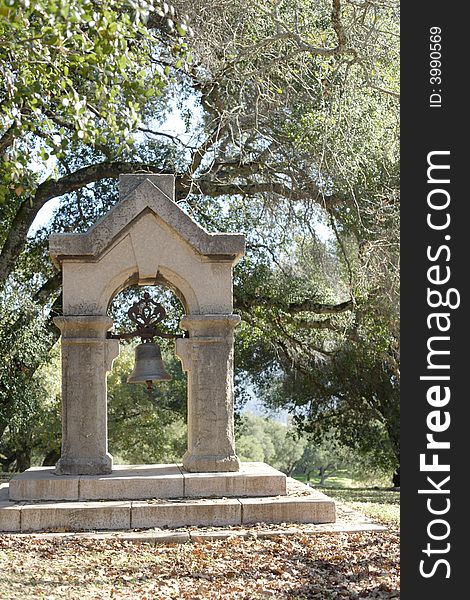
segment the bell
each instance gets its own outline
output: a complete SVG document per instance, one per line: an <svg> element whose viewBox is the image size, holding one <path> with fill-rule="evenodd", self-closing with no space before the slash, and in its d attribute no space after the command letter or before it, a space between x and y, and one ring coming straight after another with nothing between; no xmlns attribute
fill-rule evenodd
<svg viewBox="0 0 470 600"><path fill-rule="evenodd" d="M149 342L139 344L135 350L135 366L133 371L126 382L131 383L139 383L146 384L148 389L152 389L152 382L156 381L171 380L172 378L165 370L163 363L160 349L158 345Z"/></svg>

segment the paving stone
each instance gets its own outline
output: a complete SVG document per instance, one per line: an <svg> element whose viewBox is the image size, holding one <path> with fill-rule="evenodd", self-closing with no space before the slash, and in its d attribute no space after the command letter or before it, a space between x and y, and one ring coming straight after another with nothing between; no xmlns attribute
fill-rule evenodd
<svg viewBox="0 0 470 600"><path fill-rule="evenodd" d="M54 467L32 467L26 471L12 478L9 484L9 494L10 500L22 501L49 500L79 500L79 492L78 477L68 476L58 476L54 475Z"/></svg>
<svg viewBox="0 0 470 600"><path fill-rule="evenodd" d="M30 531L59 530L72 531L103 529L108 530L131 529L130 520L131 502L113 502L75 502L32 504L22 506L21 519L21 531Z"/></svg>
<svg viewBox="0 0 470 600"><path fill-rule="evenodd" d="M125 500L156 498L175 498L182 497L184 489L183 482L183 476L179 467L175 464L169 465L146 465L114 466L112 474L99 476L80 476L79 493L80 500Z"/></svg>
<svg viewBox="0 0 470 600"><path fill-rule="evenodd" d="M155 544L163 544L182 543L186 543L191 540L191 536L190 532L159 532L154 534L154 538Z"/></svg>
<svg viewBox="0 0 470 600"><path fill-rule="evenodd" d="M221 497L262 496L286 495L286 475L264 463L253 463L241 463L240 471L232 473L189 473L183 470L184 482L184 497L208 497L212 496Z"/></svg>
<svg viewBox="0 0 470 600"><path fill-rule="evenodd" d="M315 523L318 531L326 527L330 530L344 530L345 523L339 523L335 527L335 502L325 495L300 484L300 486L289 486L291 493L286 496L251 498L183 499L176 500L160 499L122 502L106 500L101 502L83 501L15 504L6 500L7 489L4 485L0 491L4 498L0 503L0 526L5 531L55 531L59 532L97 530L120 530L154 528L213 527L236 526L260 523ZM357 530L381 528L362 516L362 521L355 518L353 522L346 524L347 530ZM126 470L143 475L145 468L133 467ZM223 477L234 477L230 472ZM241 535L231 532L226 535ZM220 531L215 535L224 536Z"/></svg>
<svg viewBox="0 0 470 600"><path fill-rule="evenodd" d="M138 502L132 502L132 511L131 524L132 528L166 527L175 528L186 526L213 526L236 525L241 524L241 506L239 501L234 499L220 499L212 500L206 499L199 501L169 502L154 503Z"/></svg>
<svg viewBox="0 0 470 600"><path fill-rule="evenodd" d="M335 521L335 506L334 501L320 497L310 496L303 497L267 498L241 498L240 502L242 506L242 524L265 523L331 523Z"/></svg>
<svg viewBox="0 0 470 600"><path fill-rule="evenodd" d="M230 537L239 537L237 538L253 537L253 534L251 534L246 530L215 530L211 531L190 531L190 535L191 541L196 542L200 542L213 541L217 540L226 539Z"/></svg>
<svg viewBox="0 0 470 600"><path fill-rule="evenodd" d="M10 499L29 502L52 500L73 500L77 501L98 500L139 500L155 498L179 498L184 496L189 498L273 496L286 494L286 475L264 463L242 463L240 472L202 473L189 473L176 464L162 465L115 465L111 474L90 476L82 475L55 475L53 467L34 467L15 477L10 483Z"/></svg>
<svg viewBox="0 0 470 600"><path fill-rule="evenodd" d="M21 530L21 505L17 504L7 501L0 501L0 532L17 532Z"/></svg>

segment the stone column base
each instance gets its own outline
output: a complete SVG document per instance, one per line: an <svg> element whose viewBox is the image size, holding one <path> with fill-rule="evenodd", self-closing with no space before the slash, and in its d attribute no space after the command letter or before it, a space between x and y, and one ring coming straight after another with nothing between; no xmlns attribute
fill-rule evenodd
<svg viewBox="0 0 470 600"><path fill-rule="evenodd" d="M188 450L183 457L183 467L186 471L194 473L230 472L236 472L240 470L240 461L236 455L226 456L228 455L197 455L191 454Z"/></svg>
<svg viewBox="0 0 470 600"><path fill-rule="evenodd" d="M56 475L102 475L112 472L112 457L108 454L107 433L107 390L106 373L111 370L112 363L119 353L119 340L107 339L106 334L113 324L112 319L105 315L68 315L54 318L54 323L61 329L62 373L62 446L61 457L57 464Z"/></svg>
<svg viewBox="0 0 470 600"><path fill-rule="evenodd" d="M113 458L108 452L107 455L101 459L79 458L68 458L65 456L61 457L56 464L54 475L104 475L112 473L113 463Z"/></svg>

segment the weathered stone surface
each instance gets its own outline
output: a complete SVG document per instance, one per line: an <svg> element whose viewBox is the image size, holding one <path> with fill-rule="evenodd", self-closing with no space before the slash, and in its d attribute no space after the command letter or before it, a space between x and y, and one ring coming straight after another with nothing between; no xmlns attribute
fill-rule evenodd
<svg viewBox="0 0 470 600"><path fill-rule="evenodd" d="M311 494L310 496L275 498L241 498L240 502L242 506L242 524L267 523L331 523L335 521L336 514L334 501L322 495L316 496Z"/></svg>
<svg viewBox="0 0 470 600"><path fill-rule="evenodd" d="M152 212L197 252L205 256L215 255L234 259L243 256L245 245L244 236L240 234L220 233L208 233L174 202L174 177L170 175L120 175L120 202L116 205L101 219L84 234L55 234L50 237L50 251L52 256L60 260L68 256L89 256L95 258L107 250L116 237L144 211Z"/></svg>
<svg viewBox="0 0 470 600"><path fill-rule="evenodd" d="M80 475L56 476L53 467L34 467L12 479L10 486L10 500L29 502L51 500L124 500L156 498L265 496L281 495L286 493L286 475L263 463L242 463L241 470L237 472L203 473L191 473L184 471L180 465L115 465L111 474L90 476ZM8 500L8 493L3 499Z"/></svg>
<svg viewBox="0 0 470 600"><path fill-rule="evenodd" d="M286 475L264 463L241 463L239 472L231 473L190 473L183 470L185 497L204 497L217 496L221 497L266 496L286 495Z"/></svg>
<svg viewBox="0 0 470 600"><path fill-rule="evenodd" d="M180 468L176 465L162 465L115 466L111 474L98 477L84 476L80 477L80 500L105 499L130 499L163 498L175 498L182 497L184 493L183 476Z"/></svg>
<svg viewBox="0 0 470 600"><path fill-rule="evenodd" d="M132 509L131 524L132 528L149 528L153 527L166 528L174 528L186 526L213 526L236 525L241 523L241 506L239 501L235 499L223 499L207 500L202 501L162 502L154 503L137 501L132 503Z"/></svg>
<svg viewBox="0 0 470 600"><path fill-rule="evenodd" d="M78 477L68 476L59 477L55 475L53 467L32 467L26 471L12 478L9 484L9 496L10 500L79 500L79 482Z"/></svg>
<svg viewBox="0 0 470 600"><path fill-rule="evenodd" d="M119 347L116 340L106 340L106 334L113 324L113 320L106 316L55 317L54 322L61 329L62 371L62 448L61 457L56 466L56 475L72 475L83 474L94 475L110 473L112 469L112 456L108 453L107 442L107 397L106 374L111 368L113 359L118 355Z"/></svg>
<svg viewBox="0 0 470 600"><path fill-rule="evenodd" d="M236 315L219 316L215 315L202 316L184 316L181 322L181 327L189 332L189 338L178 339L176 351L182 362L183 368L188 374L188 449L183 458L183 467L188 472L229 472L238 471L240 467L235 451L233 415L233 329L240 321L240 317Z"/></svg>
<svg viewBox="0 0 470 600"><path fill-rule="evenodd" d="M124 174L119 176L119 196L121 201L128 197L133 192L143 183L148 179L158 190L160 196L160 192L169 199L174 201L175 195L175 179L173 175L157 174Z"/></svg>
<svg viewBox="0 0 470 600"><path fill-rule="evenodd" d="M244 235L208 233L179 208L177 204L162 189L168 190L168 176L163 176L166 182L158 185L159 175L143 180L139 176L127 176L121 180L132 191L85 234L58 234L50 237L50 253L55 262L61 265L63 273L64 315L105 314L109 302L115 294L130 283L146 282L155 283L156 278L168 284L182 295L188 311L194 314L230 314L232 310L232 267L244 253ZM135 186L135 177L140 183Z"/></svg>
<svg viewBox="0 0 470 600"><path fill-rule="evenodd" d="M0 532L17 532L21 531L21 521L20 517L21 505L10 502L4 500L0 500Z"/></svg>
<svg viewBox="0 0 470 600"><path fill-rule="evenodd" d="M98 529L103 530L109 530L130 529L131 502L65 502L63 503L51 503L23 505L21 509L21 531L65 530L69 531L92 530Z"/></svg>
<svg viewBox="0 0 470 600"><path fill-rule="evenodd" d="M134 528L172 528L197 526L214 527L262 523L315 523L317 528L323 527L322 523L328 523L329 530L359 530L381 527L370 522L351 521L346 529L344 523L335 524L335 503L325 495L297 482L289 481L289 495L263 498L254 498L182 499L177 500L159 499L144 501L61 502L17 503L7 501L7 486L0 486L0 531L49 531L124 530ZM209 490L211 480L228 479L242 480L244 473L210 474L206 481ZM271 469L261 463L248 463L245 470L254 474ZM139 472L142 467L136 466L133 470ZM99 477L95 479L107 481L108 478ZM200 482L204 477L196 477ZM80 477L87 480L92 478Z"/></svg>

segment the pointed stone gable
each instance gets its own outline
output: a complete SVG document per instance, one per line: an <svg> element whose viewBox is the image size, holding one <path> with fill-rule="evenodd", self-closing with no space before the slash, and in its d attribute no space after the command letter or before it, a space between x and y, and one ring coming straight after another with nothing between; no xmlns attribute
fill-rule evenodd
<svg viewBox="0 0 470 600"><path fill-rule="evenodd" d="M232 269L244 253L244 236L240 234L208 233L177 205L174 199L174 177L169 175L139 175L120 176L120 201L101 219L86 232L58 234L50 236L50 254L55 264L62 270L64 315L106 315L109 304L118 292L131 285L165 285L174 291L183 303L187 314L231 314L233 309L232 288Z"/></svg>
<svg viewBox="0 0 470 600"><path fill-rule="evenodd" d="M85 233L76 234L72 233L58 234L50 236L49 247L51 256L56 265L69 258L95 261L109 249L119 237L123 236L137 219L147 212L151 212L196 252L202 256L217 257L237 262L244 253L244 236L239 234L215 233L208 233L178 206L174 200L174 177L170 175L120 175L120 201L101 219Z"/></svg>

